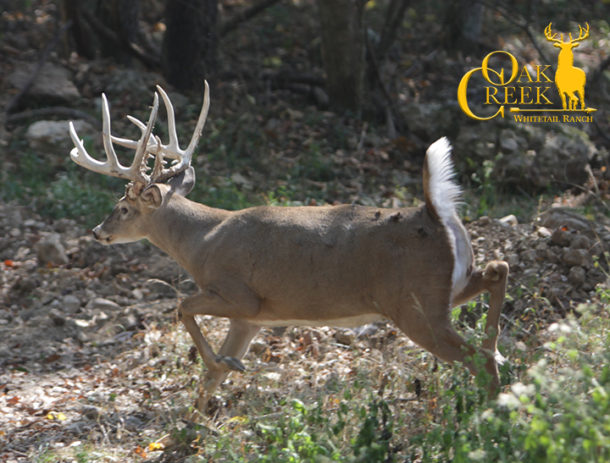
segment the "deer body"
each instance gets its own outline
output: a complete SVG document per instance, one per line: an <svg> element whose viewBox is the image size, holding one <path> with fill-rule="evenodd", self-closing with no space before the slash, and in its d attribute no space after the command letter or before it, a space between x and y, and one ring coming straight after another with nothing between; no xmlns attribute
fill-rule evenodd
<svg viewBox="0 0 610 463"><path fill-rule="evenodd" d="M184 299L178 308L181 317L208 369L202 384L199 406L203 407L209 394L225 379L230 370L243 370L242 358L255 334L264 326L309 325L355 326L381 319L389 319L414 341L444 360L464 362L475 374L480 373L469 358L477 351L459 336L450 323L450 308L486 290L491 293L485 340L480 351L486 358L485 368L491 377L491 390L497 390L499 382L495 355L501 309L509 267L503 262L490 262L484 271L473 269L473 254L467 233L455 211L460 188L454 183L449 142L442 138L428 149L424 169L424 205L418 208L386 209L353 205L309 207L256 207L234 212L211 208L184 198L192 186L184 186L185 173L173 174L169 185L155 181L154 175L161 176L169 170L156 160L152 179L143 183L144 172L132 183L109 217L93 230L94 236L104 244L134 241L145 238L170 255L192 276L201 291ZM195 315L210 315L230 318L231 324L225 340L217 353L207 342L195 320ZM159 140L152 137L148 126L140 123L143 135L138 144L106 135L114 141L153 153L166 149ZM75 146L71 156L75 161L86 166L89 161L74 132ZM110 152L108 165L115 165ZM178 146L173 139L169 145Z"/></svg>
<svg viewBox="0 0 610 463"><path fill-rule="evenodd" d="M178 195L170 195L169 200L146 220L147 238L170 255L192 275L201 289L225 300L236 297L228 291L236 283L243 284L256 300L255 309L243 314L244 319L261 326L319 323L338 324L338 320L374 314L397 320L401 306L428 299L422 292L433 290L425 282L436 281L446 287L451 286L451 268L441 264L453 258L444 227L434 221L423 208L390 210L358 206L284 207L259 207L236 212L221 211L200 205ZM341 317L337 318L328 307L340 308ZM179 228L171 225L181 223Z"/></svg>
<svg viewBox="0 0 610 463"><path fill-rule="evenodd" d="M555 78L555 82L562 101L563 109L576 109L578 101L580 98L581 109L585 109L584 91L586 79L585 72L581 69L573 66L573 53L572 48L579 44L565 44L561 48L558 58L558 64Z"/></svg>

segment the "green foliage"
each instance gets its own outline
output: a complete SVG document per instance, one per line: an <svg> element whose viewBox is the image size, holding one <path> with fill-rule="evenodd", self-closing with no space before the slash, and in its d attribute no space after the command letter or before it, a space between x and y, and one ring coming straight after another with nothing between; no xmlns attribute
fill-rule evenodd
<svg viewBox="0 0 610 463"><path fill-rule="evenodd" d="M316 181L329 181L333 179L335 175L332 167L332 162L328 156L322 154L322 151L319 144L312 141L308 147L300 162L296 164L292 172L292 176L296 178L305 178Z"/></svg>
<svg viewBox="0 0 610 463"><path fill-rule="evenodd" d="M476 196L478 200L477 216L489 214L489 210L496 204L496 188L493 182L493 177L494 161L490 160L484 160L480 168L475 171L472 175L472 179L473 183L476 187ZM471 163L470 167L474 167Z"/></svg>
<svg viewBox="0 0 610 463"><path fill-rule="evenodd" d="M339 401L335 410L324 410L321 400L309 406L295 398L284 404L282 413L268 416L245 418L238 417L230 420L248 428L245 434L251 437L248 445L239 445L235 438L235 433L228 433L199 448L199 454L214 457L215 461L279 463L318 462L383 462L394 461L391 455L392 450L390 443L393 436L393 418L388 404L380 399L370 399L367 404L360 404L347 394L345 400Z"/></svg>
<svg viewBox="0 0 610 463"><path fill-rule="evenodd" d="M510 391L500 394L497 401L489 403L479 401L466 381L454 376L451 386L440 397L440 411L435 418L442 426L430 424L430 429L415 437L412 456L420 455L423 462L449 461L458 462L486 461L505 462L523 461L532 462L586 462L610 460L610 338L607 314L600 321L598 315L590 314L582 327L574 321L558 326L557 331L566 332L545 346L552 352L551 359L542 359L529 369L523 380L512 385ZM586 333L587 328L593 329Z"/></svg>
<svg viewBox="0 0 610 463"><path fill-rule="evenodd" d="M208 206L230 210L237 210L252 206L256 203L249 198L245 191L237 185L229 178L221 178L216 180L213 184L206 184L206 179L201 179L197 182L193 191L189 196L190 199L204 203Z"/></svg>
<svg viewBox="0 0 610 463"><path fill-rule="evenodd" d="M0 198L5 201L14 200L31 205L41 214L53 219L68 217L78 217L84 226L92 226L111 210L116 198L115 193L122 188L120 180L87 172L70 162L66 164L66 169L62 171L53 166L41 156L25 148L16 164L15 168L19 175L6 175L0 187Z"/></svg>
<svg viewBox="0 0 610 463"><path fill-rule="evenodd" d="M278 404L263 403L253 404L245 416L230 418L220 435L199 442L200 461L261 462L450 462L497 462L584 463L610 460L610 321L607 312L598 306L581 306L579 320L572 319L552 327L543 354L537 351L535 360L522 350L511 352L513 364L534 365L527 368L513 368L512 374L520 376L494 400L487 398L486 381L474 380L462 365L439 365L436 382L428 385L418 401L425 412L414 419L418 404L379 395L375 381L363 370L356 371L350 382L332 385L323 396L311 402L295 398L282 398ZM477 357L471 360L481 368L485 359ZM504 378L509 367L501 367Z"/></svg>

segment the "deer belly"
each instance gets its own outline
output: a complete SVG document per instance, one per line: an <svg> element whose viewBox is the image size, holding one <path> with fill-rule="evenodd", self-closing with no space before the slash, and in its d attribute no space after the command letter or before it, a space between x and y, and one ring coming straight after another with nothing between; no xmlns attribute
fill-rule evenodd
<svg viewBox="0 0 610 463"><path fill-rule="evenodd" d="M373 313L367 313L369 314L364 314L342 317L310 320L304 319L262 319L250 320L251 323L259 326L266 327L293 326L320 326L343 327L349 328L387 320L386 318L379 314Z"/></svg>

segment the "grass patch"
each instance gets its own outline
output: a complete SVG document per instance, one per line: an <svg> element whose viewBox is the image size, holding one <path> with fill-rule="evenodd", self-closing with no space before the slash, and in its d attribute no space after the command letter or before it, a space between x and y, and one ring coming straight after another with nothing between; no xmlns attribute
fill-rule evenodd
<svg viewBox="0 0 610 463"><path fill-rule="evenodd" d="M579 316L551 327L542 346L525 351L514 349L510 354L512 365L503 367L502 376L506 385L497 400L488 400L484 388L477 385L462 366L438 365L433 381L417 398L405 400L399 397L409 394L407 386L394 380L385 388L378 385L379 372L359 369L347 383L336 382L317 391L317 396L308 398L298 393L284 395L276 401L259 397L241 397L249 403L242 407L240 415L223 418L218 435L192 444L196 454L188 461L265 462L437 462L441 461L464 462L488 461L505 462L586 462L610 460L610 320L604 306L581 306ZM397 366L389 364L388 371Z"/></svg>

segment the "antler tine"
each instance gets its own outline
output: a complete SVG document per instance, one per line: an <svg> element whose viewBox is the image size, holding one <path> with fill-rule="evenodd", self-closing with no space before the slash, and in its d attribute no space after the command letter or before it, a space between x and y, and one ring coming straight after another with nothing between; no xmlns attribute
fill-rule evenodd
<svg viewBox="0 0 610 463"><path fill-rule="evenodd" d="M135 146L136 152L132 164L128 167L124 167L119 162L113 144L113 138L117 138L111 135L109 109L106 97L102 93L103 105L102 103L103 121L103 143L108 159L110 174L122 178L137 182L146 183L150 182L150 177L144 172L145 157L147 145L144 141L149 139L158 113L158 95L155 93L152 110L149 119L148 124L141 129L143 133L140 139Z"/></svg>
<svg viewBox="0 0 610 463"><path fill-rule="evenodd" d="M129 180L134 180L130 174L129 169L121 165L119 162L111 140L111 123L109 107L106 95L102 92L102 117L103 121L102 134L102 138L104 147L107 157L108 174Z"/></svg>
<svg viewBox="0 0 610 463"><path fill-rule="evenodd" d="M142 129L142 134L140 139L138 142L133 162L130 168L131 171L147 183L151 181L151 178L145 174L146 166L146 156L148 153L148 141L151 137L153 128L157 118L159 102L157 91L154 95L153 105L148 122L144 129Z"/></svg>
<svg viewBox="0 0 610 463"><path fill-rule="evenodd" d="M187 148L183 151L179 146L176 130L174 109L169 98L164 90L159 86L156 87L164 102L167 111L169 138L169 143L166 145L159 144L159 149L157 153L161 152L164 157L171 158L177 160L171 167L155 169L151 180L156 182L163 181L181 172L189 167L191 163L193 153L203 130L209 109L209 84L204 80L205 88L203 105L193 135Z"/></svg>
<svg viewBox="0 0 610 463"><path fill-rule="evenodd" d="M175 159L182 159L182 151L179 146L175 120L175 114L173 106L166 92L158 85L156 87L163 100L166 109L169 140L168 144L163 146L164 155L168 156Z"/></svg>
<svg viewBox="0 0 610 463"><path fill-rule="evenodd" d="M136 149L139 141L118 137L111 134L111 139L113 143L128 148L132 149ZM141 130L146 130L146 125L138 119L130 115L126 115L127 119L135 125ZM151 135L148 146L147 151L152 152L156 149L156 141L155 136Z"/></svg>
<svg viewBox="0 0 610 463"><path fill-rule="evenodd" d="M110 120L108 103L105 95L102 93L103 139L107 160L103 162L97 160L90 156L84 147L83 142L79 138L72 122L69 123L69 130L71 138L75 146L70 152L70 156L73 161L85 168L101 174L113 176L129 180L134 180L130 174L129 170L122 166L118 161L116 154L110 141Z"/></svg>
<svg viewBox="0 0 610 463"><path fill-rule="evenodd" d="M102 162L91 157L87 152L83 144L83 140L79 139L72 121L69 121L69 132L72 140L75 146L70 152L70 156L73 161L83 167L96 172L104 174L108 173L108 161Z"/></svg>
<svg viewBox="0 0 610 463"><path fill-rule="evenodd" d="M191 140L188 145L187 150L190 154L194 151L199 140L201 136L207 117L210 105L209 92L209 86L206 80L204 80L204 95L202 107L199 118L192 136Z"/></svg>
<svg viewBox="0 0 610 463"><path fill-rule="evenodd" d="M579 37L574 41L581 41L586 39L589 35L589 25L587 21L586 25L586 29L583 29L579 24ZM583 34L583 30L584 32L584 37Z"/></svg>

